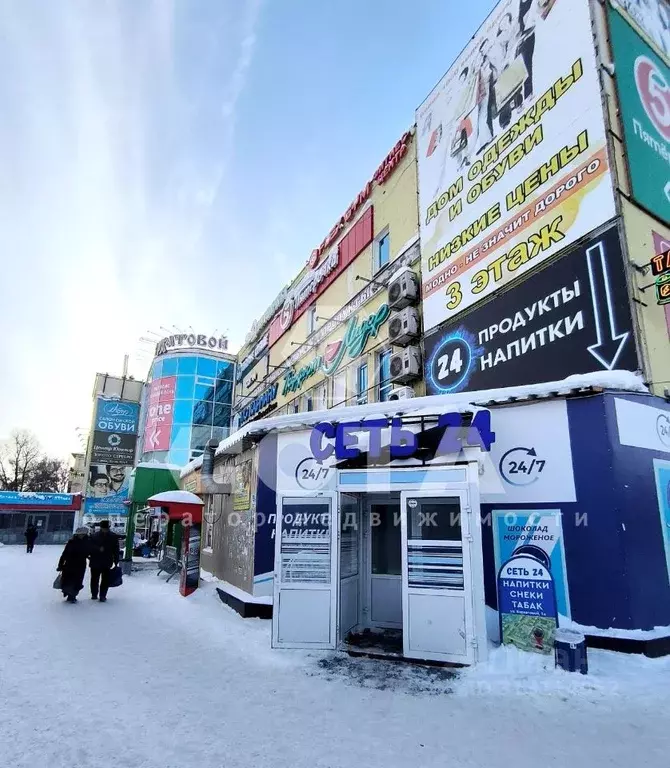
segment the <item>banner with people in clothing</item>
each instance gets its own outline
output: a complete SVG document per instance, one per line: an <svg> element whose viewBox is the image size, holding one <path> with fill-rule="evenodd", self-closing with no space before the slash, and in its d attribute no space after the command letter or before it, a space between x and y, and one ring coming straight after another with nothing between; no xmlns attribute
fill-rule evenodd
<svg viewBox="0 0 670 768"><path fill-rule="evenodd" d="M588 0L502 0L416 113L418 156L424 323L426 331L455 316L615 216L608 160L604 119Z"/></svg>
<svg viewBox="0 0 670 768"><path fill-rule="evenodd" d="M129 493L130 476L132 471L132 467L112 464L92 464L90 468L85 505L85 513L100 516L113 516L126 515L128 507L125 503L128 499Z"/></svg>

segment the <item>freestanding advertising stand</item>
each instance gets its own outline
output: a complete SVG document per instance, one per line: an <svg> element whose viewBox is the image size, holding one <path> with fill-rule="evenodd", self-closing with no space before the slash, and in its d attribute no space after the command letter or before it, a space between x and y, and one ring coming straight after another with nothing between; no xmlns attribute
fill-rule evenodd
<svg viewBox="0 0 670 768"><path fill-rule="evenodd" d="M204 504L202 500L194 494L186 491L169 491L154 495L148 500L148 504L153 507L160 507L163 514L166 514L170 523L182 525L181 541L180 566L180 593L184 596L188 596L199 587L202 511Z"/></svg>
<svg viewBox="0 0 670 768"><path fill-rule="evenodd" d="M199 585L200 565L201 535L201 524L195 522L193 525L184 528L182 539L182 567L180 579L180 592L182 596L188 596L197 589Z"/></svg>

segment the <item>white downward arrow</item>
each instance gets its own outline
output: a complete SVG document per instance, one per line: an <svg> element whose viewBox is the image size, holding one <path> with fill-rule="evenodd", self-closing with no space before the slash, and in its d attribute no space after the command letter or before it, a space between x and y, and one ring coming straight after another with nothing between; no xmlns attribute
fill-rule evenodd
<svg viewBox="0 0 670 768"><path fill-rule="evenodd" d="M617 333L614 315L614 305L605 252L602 241L586 250L588 268L596 332L596 343L587 347L588 352L605 368L609 370L613 369L621 354L629 336L629 332ZM600 303L604 300L605 307Z"/></svg>

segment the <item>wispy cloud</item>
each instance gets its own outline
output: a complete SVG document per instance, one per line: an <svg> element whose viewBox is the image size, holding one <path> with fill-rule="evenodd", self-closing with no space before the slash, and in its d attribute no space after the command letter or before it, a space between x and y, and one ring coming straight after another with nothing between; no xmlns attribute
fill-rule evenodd
<svg viewBox="0 0 670 768"><path fill-rule="evenodd" d="M0 57L0 97L5 107L0 127L0 250L5 278L0 288L0 317L6 330L2 359L11 374L0 382L0 401L14 405L0 414L0 438L14 426L33 427L53 451L77 446L73 428L89 424L92 380L96 370L116 372L145 329L171 323L212 325L216 321L200 303L196 290L188 290L189 271L215 257L201 246L201 236L215 199L220 196L234 141L237 109L253 59L261 1L212 0L195 4L184 0L124 0L90 3L66 0L55 3L25 0L0 6L0 27L5 31Z"/></svg>

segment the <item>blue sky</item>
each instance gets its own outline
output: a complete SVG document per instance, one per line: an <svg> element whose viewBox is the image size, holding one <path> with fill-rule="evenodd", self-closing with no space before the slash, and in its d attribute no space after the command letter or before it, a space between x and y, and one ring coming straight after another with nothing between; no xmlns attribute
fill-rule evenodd
<svg viewBox="0 0 670 768"><path fill-rule="evenodd" d="M14 427L32 428L50 451L64 455L79 448L75 428L89 426L94 372L120 373L125 352L131 354L131 373L142 377L149 362L138 338L162 326L192 327L202 332L227 331L235 349L250 325L306 260L399 137L412 123L415 110L492 8L491 0L472 0L453 13L453 1L344 0L317 3L304 0L17 0L0 4L0 103L0 220L2 356L0 440Z"/></svg>

